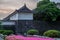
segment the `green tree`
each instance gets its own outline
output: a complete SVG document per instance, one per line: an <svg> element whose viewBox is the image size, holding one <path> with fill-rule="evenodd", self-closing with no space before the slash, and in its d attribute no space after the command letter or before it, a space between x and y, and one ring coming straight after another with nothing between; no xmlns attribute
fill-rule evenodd
<svg viewBox="0 0 60 40"><path fill-rule="evenodd" d="M3 28L2 24L1 26L2 22L0 20L0 30L4 29Z"/></svg>
<svg viewBox="0 0 60 40"><path fill-rule="evenodd" d="M57 5L53 2L48 1L50 0L42 0L44 1L40 1L37 5L37 8L34 10L36 10L36 14L34 16L36 20L40 20L38 19L42 18L42 20L49 21L56 21L57 19L60 15L60 9L55 6Z"/></svg>

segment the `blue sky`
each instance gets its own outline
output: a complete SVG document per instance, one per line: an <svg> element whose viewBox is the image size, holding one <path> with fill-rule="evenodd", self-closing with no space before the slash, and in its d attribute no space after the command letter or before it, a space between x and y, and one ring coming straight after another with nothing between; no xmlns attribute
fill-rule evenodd
<svg viewBox="0 0 60 40"><path fill-rule="evenodd" d="M18 9L24 5L25 2L27 6L27 7L31 9L37 8L36 7L38 0L0 0L0 19L1 19L7 16L16 9ZM52 0L50 1L60 2L60 0Z"/></svg>

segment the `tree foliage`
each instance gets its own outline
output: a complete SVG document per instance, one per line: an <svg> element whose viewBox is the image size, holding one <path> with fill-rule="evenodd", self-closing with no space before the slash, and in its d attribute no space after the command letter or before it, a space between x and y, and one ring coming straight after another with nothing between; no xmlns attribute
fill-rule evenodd
<svg viewBox="0 0 60 40"><path fill-rule="evenodd" d="M41 17L42 20L49 21L56 21L57 19L60 15L60 9L58 8L57 7L55 3L53 2L48 1L50 0L45 0L41 1L37 4L36 13L34 16L36 20L40 20Z"/></svg>
<svg viewBox="0 0 60 40"><path fill-rule="evenodd" d="M2 24L1 26L2 22L0 20L0 30L4 29L3 28Z"/></svg>

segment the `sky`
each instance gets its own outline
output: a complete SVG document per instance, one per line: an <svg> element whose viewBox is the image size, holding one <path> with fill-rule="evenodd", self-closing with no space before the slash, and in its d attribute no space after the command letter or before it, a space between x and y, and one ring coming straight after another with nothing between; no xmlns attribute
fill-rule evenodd
<svg viewBox="0 0 60 40"><path fill-rule="evenodd" d="M38 0L0 0L0 19L2 19L6 17L10 14L15 10L21 8L24 4L25 3L29 9L33 9L36 8L36 3L37 5Z"/></svg>
<svg viewBox="0 0 60 40"><path fill-rule="evenodd" d="M6 17L11 14L14 10L21 8L24 4L25 3L29 9L35 9L38 1L40 0L0 0L0 19L2 19ZM59 3L59 0L50 0L53 1L57 2L58 1Z"/></svg>

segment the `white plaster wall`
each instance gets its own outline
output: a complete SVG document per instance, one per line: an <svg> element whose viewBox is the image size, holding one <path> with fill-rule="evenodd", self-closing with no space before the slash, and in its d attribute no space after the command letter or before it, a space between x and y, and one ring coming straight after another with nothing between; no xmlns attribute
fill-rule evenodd
<svg viewBox="0 0 60 40"><path fill-rule="evenodd" d="M2 25L15 25L15 22L2 22L1 26Z"/></svg>
<svg viewBox="0 0 60 40"><path fill-rule="evenodd" d="M11 17L10 16L10 20L18 20L18 13L17 13Z"/></svg>
<svg viewBox="0 0 60 40"><path fill-rule="evenodd" d="M10 16L10 20L33 20L33 13L18 13L16 14L11 17Z"/></svg>
<svg viewBox="0 0 60 40"><path fill-rule="evenodd" d="M18 17L19 20L33 20L33 13L20 13Z"/></svg>

